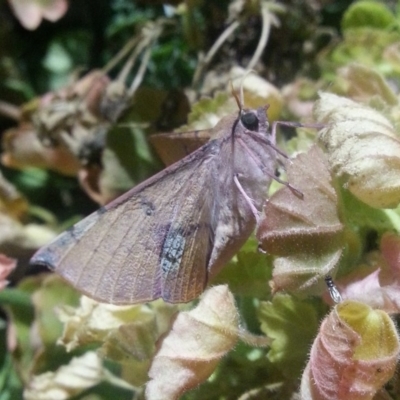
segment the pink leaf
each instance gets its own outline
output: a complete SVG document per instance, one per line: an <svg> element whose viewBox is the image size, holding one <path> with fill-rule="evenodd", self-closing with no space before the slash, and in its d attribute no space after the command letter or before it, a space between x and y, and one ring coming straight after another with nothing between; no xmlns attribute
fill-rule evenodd
<svg viewBox="0 0 400 400"><path fill-rule="evenodd" d="M17 264L17 260L8 257L3 254L0 254L0 289L2 289L9 283L6 279L9 275L15 268Z"/></svg>
<svg viewBox="0 0 400 400"><path fill-rule="evenodd" d="M373 309L362 303L351 301L345 301L336 306L323 322L318 335L312 347L309 361L302 377L301 392L302 399L323 400L352 400L371 399L392 376L395 372L399 350L399 337L393 322L385 312Z"/></svg>

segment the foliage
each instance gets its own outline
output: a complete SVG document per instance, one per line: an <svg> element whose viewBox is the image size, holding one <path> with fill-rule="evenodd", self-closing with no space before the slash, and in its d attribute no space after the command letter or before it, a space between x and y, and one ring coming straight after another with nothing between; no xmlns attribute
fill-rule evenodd
<svg viewBox="0 0 400 400"><path fill-rule="evenodd" d="M399 398L399 337L395 323L400 310L400 138L399 86L400 82L400 7L394 2L333 0L311 2L252 0L203 1L75 0L8 0L0 3L0 124L2 146L0 180L0 400L24 398L29 399L186 399L358 399ZM278 147L290 160L282 156L276 172L278 180L287 180L290 184L273 183L255 233L217 276L199 300L186 304L171 305L159 300L146 304L120 306L102 304L79 294L56 274L27 266L32 253L99 206L104 205L159 170L209 141L211 128L225 115L239 112L230 88L243 89L243 104L250 109L269 104L269 121L295 121L279 130ZM328 293L336 288L344 300L334 305ZM335 287L326 288L326 276L334 276Z"/></svg>

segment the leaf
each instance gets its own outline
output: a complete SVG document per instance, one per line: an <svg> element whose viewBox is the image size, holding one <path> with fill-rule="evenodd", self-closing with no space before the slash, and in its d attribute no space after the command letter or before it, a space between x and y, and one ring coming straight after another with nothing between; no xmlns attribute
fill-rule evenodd
<svg viewBox="0 0 400 400"><path fill-rule="evenodd" d="M304 195L302 199L289 188L285 187L274 193L265 206L265 215L260 223L256 234L262 249L274 255L278 256L274 262L273 279L273 291L284 290L296 290L318 292L322 291L322 285L313 287L316 282L321 281L322 277L336 269L345 246L344 226L339 219L337 208L337 198L323 153L318 147L314 146L306 153L298 155L287 167L287 172L289 183Z"/></svg>
<svg viewBox="0 0 400 400"><path fill-rule="evenodd" d="M192 109L188 117L188 124L178 129L181 132L208 129L214 127L220 120L224 116L237 110L237 106L233 97L228 95L225 91L223 92L219 92L212 98L203 98L193 105Z"/></svg>
<svg viewBox="0 0 400 400"><path fill-rule="evenodd" d="M64 331L62 336L59 341L62 344L70 351L83 344L105 342L109 336L113 339L114 332L125 325L136 323L140 326L147 324L149 330L148 335L154 336L154 340L165 331L165 324L160 325L155 323L157 309L153 309L147 305L119 306L97 302L85 296L82 296L80 306L75 309L69 306L64 307L59 309L59 318L64 324ZM145 343L131 344L138 347L142 346L147 347ZM170 305L166 306L169 310L175 310L175 306ZM147 343L149 338L142 336ZM171 311L168 316L171 317Z"/></svg>
<svg viewBox="0 0 400 400"><path fill-rule="evenodd" d="M3 254L0 254L0 290L7 286L8 282L6 279L10 273L14 270L17 264L17 260L8 257Z"/></svg>
<svg viewBox="0 0 400 400"><path fill-rule="evenodd" d="M271 278L272 263L271 258L267 259L263 253L257 251L257 241L253 235L241 249L237 255L220 271L212 281L213 285L228 283L230 289L235 295L248 296L260 299L267 298L270 293L270 289L268 283Z"/></svg>
<svg viewBox="0 0 400 400"><path fill-rule="evenodd" d="M304 366L304 361L309 351L309 347L318 328L318 318L316 310L311 303L304 301L297 300L291 296L282 294L278 294L273 297L272 302L261 302L258 313L262 331L270 338L272 339L271 348L268 354L268 359L273 363L277 365L286 378L296 379L300 374Z"/></svg>
<svg viewBox="0 0 400 400"><path fill-rule="evenodd" d="M381 208L395 208L400 201L400 142L392 125L382 114L371 108L348 99L327 93L320 93L320 100L316 102L314 112L317 120L328 125L319 133L319 141L324 147L327 153L331 171L344 182L344 186L358 198L372 207Z"/></svg>
<svg viewBox="0 0 400 400"><path fill-rule="evenodd" d="M358 63L356 64L351 64L338 70L339 77L343 78L347 87L346 95L358 101L362 101L368 104L380 102L381 104L393 106L398 104L397 96L381 74L375 69Z"/></svg>
<svg viewBox="0 0 400 400"><path fill-rule="evenodd" d="M336 283L344 300L345 299L359 301L372 307L389 313L396 314L400 312L400 237L396 234L387 231L381 238L380 247L380 252L375 251L367 255L365 263L360 265L349 274L337 280Z"/></svg>
<svg viewBox="0 0 400 400"><path fill-rule="evenodd" d="M24 399L29 400L66 400L81 393L86 390L98 384L102 381L109 381L121 387L133 389L130 385L114 376L104 368L101 361L95 352L88 352L81 356L73 358L69 364L61 367L56 372L48 372L33 377L28 386L24 392Z"/></svg>
<svg viewBox="0 0 400 400"><path fill-rule="evenodd" d="M197 307L191 311L179 313L173 324L170 332L162 341L153 361L149 371L150 380L146 388L146 398L150 400L161 399L165 400L176 399L185 392L198 385L210 376L218 364L219 360L235 345L239 335L239 318L232 295L226 286L214 286L204 293Z"/></svg>
<svg viewBox="0 0 400 400"><path fill-rule="evenodd" d="M62 332L62 325L56 313L56 309L58 306L75 305L78 303L79 294L70 285L65 285L65 281L57 275L53 274L48 274L43 280L40 287L32 295L32 301L35 308L35 323L39 337L44 346L52 346L60 336Z"/></svg>
<svg viewBox="0 0 400 400"><path fill-rule="evenodd" d="M400 349L398 333L394 324L389 315L382 311L375 310L362 303L354 301L344 301L335 307L322 323L319 333L312 347L309 361L303 374L301 386L301 394L303 399L350 399L371 399L394 374Z"/></svg>
<svg viewBox="0 0 400 400"><path fill-rule="evenodd" d="M39 139L36 133L35 129L31 123L24 123L15 128L12 128L3 133L2 142L3 151L1 157L1 163L10 168L14 168L23 169L29 167L48 168L69 176L75 175L79 167L79 163L76 157L72 155L66 147L61 146L53 148L44 146Z"/></svg>
<svg viewBox="0 0 400 400"><path fill-rule="evenodd" d="M345 30L352 28L367 27L372 27L380 29L388 28L395 25L396 21L395 17L388 7L384 4L374 1L360 1L351 5L346 11L343 16L342 23L342 29Z"/></svg>

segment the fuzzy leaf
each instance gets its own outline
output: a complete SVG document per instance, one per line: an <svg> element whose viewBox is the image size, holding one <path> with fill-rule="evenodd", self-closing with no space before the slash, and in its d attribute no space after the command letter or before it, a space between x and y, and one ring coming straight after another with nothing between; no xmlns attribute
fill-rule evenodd
<svg viewBox="0 0 400 400"><path fill-rule="evenodd" d="M382 236L380 245L381 253L375 252L369 255L368 261L368 265L361 265L350 274L343 277L336 282L343 298L354 300L367 304L375 309L383 310L388 313L400 313L400 237L396 234L387 232Z"/></svg>
<svg viewBox="0 0 400 400"><path fill-rule="evenodd" d="M332 272L337 266L344 248L344 228L338 216L337 207L337 196L332 184L326 161L322 152L318 147L314 146L305 154L301 154L292 161L287 167L288 180L297 190L301 191L304 197L300 198L287 187L282 188L270 198L265 207L265 216L258 227L257 234L261 247L268 252L278 256L274 263L273 278L273 290L307 290L325 275ZM322 288L313 288L314 291L320 291Z"/></svg>
<svg viewBox="0 0 400 400"><path fill-rule="evenodd" d="M398 104L397 96L381 74L376 69L360 64L352 64L339 69L338 72L339 77L343 78L347 87L346 95L358 101L362 101L368 104L380 102L382 104L393 106Z"/></svg>
<svg viewBox="0 0 400 400"><path fill-rule="evenodd" d="M64 324L64 331L62 336L59 341L69 351L82 344L103 342L110 336L114 341L113 332L118 330L122 326L128 324L137 323L141 326L145 323L149 330L149 335L155 335L154 340L158 337L160 333L153 319L155 318L154 312L148 305L122 306L118 306L107 304L97 302L82 295L80 307L76 309L66 306L59 310L59 317ZM139 348L143 346L147 349L146 343L135 343ZM136 350L142 353L149 350ZM148 343L148 338L145 338L145 342Z"/></svg>
<svg viewBox="0 0 400 400"><path fill-rule="evenodd" d="M315 105L315 115L317 119L328 125L320 132L319 139L326 149L331 170L344 181L344 186L350 190L355 196L372 207L381 208L389 208L396 207L400 200L400 141L397 137L392 124L379 112L369 107L357 103L349 99L326 93L320 93L320 99Z"/></svg>
<svg viewBox="0 0 400 400"><path fill-rule="evenodd" d="M8 282L6 278L7 278L10 273L14 270L17 264L17 260L8 257L3 254L0 254L0 290L7 286Z"/></svg>
<svg viewBox="0 0 400 400"><path fill-rule="evenodd" d="M61 367L56 372L48 372L34 377L24 392L24 399L29 400L66 400L79 394L105 380L125 388L133 389L130 385L114 376L104 368L101 361L95 352L88 352L80 357L73 358L69 364Z"/></svg>
<svg viewBox="0 0 400 400"><path fill-rule="evenodd" d="M261 322L261 329L268 337L272 339L271 349L268 354L268 359L273 363L278 365L283 374L287 377L294 379L298 377L304 365L304 361L309 350L309 348L318 326L318 317L315 308L308 302L298 300L288 295L276 294L271 302L261 302L259 309L259 318Z"/></svg>
<svg viewBox="0 0 400 400"><path fill-rule="evenodd" d="M56 307L62 305L74 305L78 303L79 294L70 285L65 285L65 281L59 276L54 274L50 274L45 277L39 289L32 294L32 301L35 308L35 323L40 339L45 346L53 345L62 333L62 326L55 312Z"/></svg>
<svg viewBox="0 0 400 400"><path fill-rule="evenodd" d="M149 375L151 379L147 385L146 394L148 400L163 399L161 400L177 399L185 392L196 386L209 377L218 364L220 359L235 345L239 334L239 319L233 297L226 286L214 286L204 293L197 307L191 311L179 313L172 326L171 330L163 340L150 368Z"/></svg>
<svg viewBox="0 0 400 400"><path fill-rule="evenodd" d="M394 324L386 312L375 310L362 303L353 301L346 301L336 306L322 324L319 333L311 349L310 359L302 377L301 392L302 398L307 399L329 400L334 399L342 400L363 399L371 399L392 376L395 371L400 348L398 334Z"/></svg>
<svg viewBox="0 0 400 400"><path fill-rule="evenodd" d="M390 25L394 25L396 21L394 15L386 5L375 1L367 1L360 1L353 4L346 10L342 20L342 29L345 30L351 28L368 27L381 28L381 29L390 27Z"/></svg>

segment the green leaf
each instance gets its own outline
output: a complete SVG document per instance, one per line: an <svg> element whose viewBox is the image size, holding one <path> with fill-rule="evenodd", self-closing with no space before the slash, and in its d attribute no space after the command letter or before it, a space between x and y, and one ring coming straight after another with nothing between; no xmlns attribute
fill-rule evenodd
<svg viewBox="0 0 400 400"><path fill-rule="evenodd" d="M270 289L268 283L272 276L272 259L257 250L257 241L253 235L246 243L234 259L227 264L211 283L214 285L228 283L230 288L235 295L239 295L250 296L261 299L265 299L270 293Z"/></svg>
<svg viewBox="0 0 400 400"><path fill-rule="evenodd" d="M22 398L22 385L20 380L18 377L14 367L10 353L7 350L7 332L5 328L5 321L0 320L1 325L0 328L0 400L9 400Z"/></svg>
<svg viewBox="0 0 400 400"><path fill-rule="evenodd" d="M35 320L40 338L44 346L50 346L56 342L61 335L63 330L63 326L55 312L56 308L62 305L78 306L80 294L69 285L66 285L64 280L59 275L51 274L44 279L39 288L31 297L35 307Z"/></svg>
<svg viewBox="0 0 400 400"><path fill-rule="evenodd" d="M306 365L307 357L313 339L316 335L318 327L318 319L317 310L310 301L301 301L289 295L276 294L271 302L262 302L259 307L259 319L261 322L261 329L267 336L273 340L268 356L269 361L277 366L287 378L296 379Z"/></svg>
<svg viewBox="0 0 400 400"><path fill-rule="evenodd" d="M380 2L374 1L360 1L351 5L344 14L342 22L342 29L345 30L350 28L369 27L379 28L383 29L395 24L396 20L395 17L388 7Z"/></svg>

